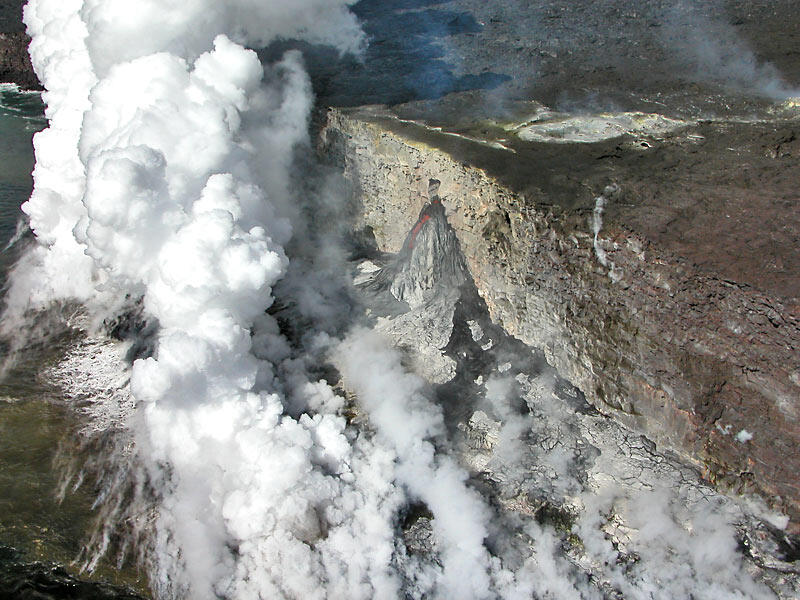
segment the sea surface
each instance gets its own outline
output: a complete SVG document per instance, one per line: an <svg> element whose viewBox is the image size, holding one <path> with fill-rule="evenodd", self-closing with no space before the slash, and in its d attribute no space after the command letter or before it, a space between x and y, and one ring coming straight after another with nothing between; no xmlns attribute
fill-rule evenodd
<svg viewBox="0 0 800 600"><path fill-rule="evenodd" d="M0 274L5 285L6 275L14 254L8 247L9 242L23 221L24 216L19 206L30 196L32 185L31 171L34 163L32 136L46 126L41 98L38 93L20 92L13 84L0 84L0 249Z"/></svg>
<svg viewBox="0 0 800 600"><path fill-rule="evenodd" d="M70 490L59 500L60 462L70 459L78 445L75 435L79 417L65 402L60 390L49 384L41 375L44 366L58 357L58 349L40 347L27 354L26 359L0 380L0 598L5 598L11 586L20 585L21 578L38 579L63 576L54 572L56 562L75 574L80 569L74 562L93 524L94 491L90 482L75 490ZM9 270L25 245L32 242L20 206L31 195L34 160L32 141L34 134L47 126L39 94L19 91L14 85L0 84L0 250L0 277L5 291ZM136 573L116 571L112 565L104 564L92 578L136 585ZM59 585L55 579L48 583L53 590ZM43 561L45 565L35 565L35 561Z"/></svg>

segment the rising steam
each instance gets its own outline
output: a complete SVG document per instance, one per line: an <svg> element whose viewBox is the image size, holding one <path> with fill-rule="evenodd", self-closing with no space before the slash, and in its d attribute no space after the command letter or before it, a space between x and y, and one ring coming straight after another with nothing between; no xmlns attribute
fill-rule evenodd
<svg viewBox="0 0 800 600"><path fill-rule="evenodd" d="M791 85L772 63L759 59L746 42L728 22L709 17L708 12L709 5L695 0L682 0L675 3L666 13L664 19L666 43L674 54L683 60L693 76L701 80L716 82L728 88L762 96L775 100L783 100L800 95L800 88Z"/></svg>
<svg viewBox="0 0 800 600"><path fill-rule="evenodd" d="M15 271L5 319L6 326L21 320L28 311L61 301L83 303L96 323L136 304L148 322L158 324L153 355L133 362L129 387L137 408L128 419L141 468L158 501L150 539L153 588L159 595L193 597L394 598L410 579L419 590L450 597L483 597L489 595L491 560L483 544L488 508L465 484L466 475L451 458L438 458L432 440L443 433L441 416L420 390L421 382L403 372L396 357L379 338L354 336L339 351L346 376L361 393L378 433L352 432L341 414L343 400L323 381L310 381L300 362L292 359L273 319L263 312L273 303L272 288L287 271L286 247L297 213L289 176L294 153L306 140L312 97L299 54L291 52L265 71L254 53L239 43L261 45L286 34L358 52L364 39L344 2L263 3L151 2L32 0L25 10L34 65L43 82L50 127L36 137L35 191L24 207L39 243ZM441 568L433 564L412 571L400 564L395 531L397 514L406 501L404 489L431 506L443 544ZM364 359L378 356L385 370L381 377L363 377ZM398 377L406 383L387 395Z"/></svg>
<svg viewBox="0 0 800 600"><path fill-rule="evenodd" d="M148 2L33 0L25 9L34 65L44 85L50 128L36 136L35 192L24 207L39 243L15 272L4 323L7 327L31 310L59 301L80 301L98 321L119 311L122 298L139 302L147 319L159 324L154 355L133 363L130 390L139 407L131 421L138 456L160 499L153 533L154 586L159 593L194 597L322 597L330 590L348 590L353 597L392 596L399 586L390 564L393 551L392 521L399 502L388 451L345 435L345 420L337 414L342 401L329 390L308 382L308 395L317 395L315 416L287 417L272 363L256 357L276 354L276 344L265 309L272 303L271 288L287 268L283 247L291 236L289 170L296 146L306 144L311 89L298 54L290 53L265 71L254 53L236 42L263 44L279 35L301 35L310 41L334 44L343 51L358 51L364 40L345 2L272 3ZM262 333L252 337L257 319ZM356 543L365 530L374 534Z"/></svg>

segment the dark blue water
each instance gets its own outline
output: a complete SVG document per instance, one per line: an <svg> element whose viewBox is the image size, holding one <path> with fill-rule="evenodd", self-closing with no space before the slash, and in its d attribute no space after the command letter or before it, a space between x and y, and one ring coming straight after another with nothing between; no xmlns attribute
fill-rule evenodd
<svg viewBox="0 0 800 600"><path fill-rule="evenodd" d="M33 135L45 127L46 123L43 114L43 105L39 94L18 91L12 86L0 83L0 276L4 284L7 270L14 258L14 250L6 247L24 221L24 216L19 207L30 196L32 185L31 173L34 162L32 139Z"/></svg>

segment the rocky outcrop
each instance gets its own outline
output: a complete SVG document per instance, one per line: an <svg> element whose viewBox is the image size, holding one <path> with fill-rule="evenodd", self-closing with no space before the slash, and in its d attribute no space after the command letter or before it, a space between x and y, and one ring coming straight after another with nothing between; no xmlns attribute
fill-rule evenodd
<svg viewBox="0 0 800 600"><path fill-rule="evenodd" d="M511 135L498 139L473 130L437 129L396 109L369 108L330 111L320 139L326 156L343 165L362 207L359 226L372 233L379 248L398 252L426 202L429 179L441 180L440 196L476 284L494 322L530 346L543 349L549 362L584 393L594 406L703 468L706 477L728 492L758 492L791 517L790 530L797 531L800 520L800 352L800 314L797 242L800 238L798 199L791 177L800 159L792 144L800 124L791 112L754 122L697 122L649 136L638 132L589 143L530 142Z"/></svg>
<svg viewBox="0 0 800 600"><path fill-rule="evenodd" d="M24 32L14 32L10 33L0 33L0 82L7 83L14 83L26 90L42 90L41 85L33 70L27 50L30 39Z"/></svg>
<svg viewBox="0 0 800 600"><path fill-rule="evenodd" d="M18 84L22 89L35 90L40 90L41 86L33 70L27 50L30 39L25 33L19 32L12 33L0 33L0 82Z"/></svg>
<svg viewBox="0 0 800 600"><path fill-rule="evenodd" d="M30 38L25 32L25 28L21 19L24 0L9 0L0 4L0 83L13 83L27 90L42 90L41 85L33 70L28 52Z"/></svg>

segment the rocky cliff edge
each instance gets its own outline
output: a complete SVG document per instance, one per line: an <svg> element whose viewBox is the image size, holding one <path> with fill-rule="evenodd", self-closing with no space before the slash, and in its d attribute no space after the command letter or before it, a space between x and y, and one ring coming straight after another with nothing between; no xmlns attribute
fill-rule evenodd
<svg viewBox="0 0 800 600"><path fill-rule="evenodd" d="M791 101L757 118L688 122L642 113L569 116L549 114L533 104L523 107L529 114L506 121L472 119L467 125L433 123L406 106L330 110L320 138L324 156L343 166L362 208L358 227L372 234L379 248L397 252L424 202L429 178L441 181L440 196L458 237L470 271L494 321L530 346L543 349L549 362L582 391L594 406L698 466L708 480L731 493L757 493L790 516L789 531L800 531L800 287L800 210L795 179L800 161L800 114Z"/></svg>

